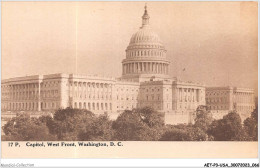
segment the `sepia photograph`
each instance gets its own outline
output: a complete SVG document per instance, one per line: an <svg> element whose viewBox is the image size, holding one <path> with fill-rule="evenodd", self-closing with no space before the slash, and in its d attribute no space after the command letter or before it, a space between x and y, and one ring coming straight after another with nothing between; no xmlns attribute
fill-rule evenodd
<svg viewBox="0 0 260 168"><path fill-rule="evenodd" d="M70 157L63 155L66 147L74 152L73 157L83 157L87 155L74 155L87 147L125 148L147 143L147 153L152 152L152 144L165 150L172 145L179 144L187 148L192 145L197 149L201 149L197 145L208 145L201 148L204 152L223 143L223 150L228 146L235 155L221 156L232 158L241 152L244 157L258 156L258 131L258 2L245 2L241 1L225 2L213 1L209 2L137 1L127 2L100 1L32 2L1 2L1 127L2 157L21 156L15 152L22 149L27 154L27 150L49 150L50 153L57 149L63 149L55 157ZM100 151L92 154L104 158L108 157ZM143 153L136 157L160 157ZM198 156L181 153L179 149L181 158ZM110 157L122 157L111 153ZM42 157L53 157L46 154ZM37 156L31 153L30 157ZM210 156L205 154L200 157Z"/></svg>

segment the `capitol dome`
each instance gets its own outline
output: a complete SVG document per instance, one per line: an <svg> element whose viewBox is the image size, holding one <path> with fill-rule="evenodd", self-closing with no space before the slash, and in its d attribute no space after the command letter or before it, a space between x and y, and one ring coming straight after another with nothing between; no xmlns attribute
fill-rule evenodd
<svg viewBox="0 0 260 168"><path fill-rule="evenodd" d="M145 43L157 43L161 44L161 41L158 35L154 32L152 30L150 27L143 27L145 28L141 28L139 31L132 35L129 45L133 45Z"/></svg>
<svg viewBox="0 0 260 168"><path fill-rule="evenodd" d="M131 36L130 42L126 50L126 59L122 60L123 72L122 79L129 79L133 81L138 81L149 80L157 78L161 80L162 79L168 78L168 70L169 62L166 58L166 51L159 37L152 29L149 24L149 20L150 18L147 11L147 7L145 5L145 10L142 19L142 25L138 31Z"/></svg>

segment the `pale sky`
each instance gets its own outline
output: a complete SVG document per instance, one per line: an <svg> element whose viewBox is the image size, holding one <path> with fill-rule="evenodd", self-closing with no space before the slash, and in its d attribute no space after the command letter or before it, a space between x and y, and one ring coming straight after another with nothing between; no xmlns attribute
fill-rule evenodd
<svg viewBox="0 0 260 168"><path fill-rule="evenodd" d="M131 36L141 27L141 16L143 15L145 2L2 2L2 79L28 75L62 73L76 73L76 65L78 74L96 74L102 76L120 77L122 72L121 62L125 57L125 50L129 43ZM254 88L257 92L258 66L257 46L258 38L257 2L147 2L151 27L158 34L167 50L167 57L171 61L169 75L184 81L191 81L203 83L209 86L233 86Z"/></svg>

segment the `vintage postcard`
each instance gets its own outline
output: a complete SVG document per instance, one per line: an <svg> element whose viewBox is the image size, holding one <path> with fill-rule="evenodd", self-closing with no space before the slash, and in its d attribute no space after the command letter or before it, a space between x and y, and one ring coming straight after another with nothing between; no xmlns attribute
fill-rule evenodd
<svg viewBox="0 0 260 168"><path fill-rule="evenodd" d="M153 1L125 2L121 1L79 2L75 1L53 2L43 1L39 2L1 2L1 148L1 158L258 158L258 2L245 2L241 1L227 2L159 2Z"/></svg>

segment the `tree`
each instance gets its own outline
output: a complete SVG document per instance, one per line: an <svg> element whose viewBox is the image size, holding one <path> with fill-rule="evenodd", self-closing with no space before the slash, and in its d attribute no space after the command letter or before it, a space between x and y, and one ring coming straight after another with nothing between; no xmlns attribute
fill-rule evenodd
<svg viewBox="0 0 260 168"><path fill-rule="evenodd" d="M207 140L207 135L204 131L197 127L195 127L192 125L191 124L187 125L183 124L179 124L179 125L170 126L169 125L167 129L160 139L160 140L165 141L203 141Z"/></svg>
<svg viewBox="0 0 260 168"><path fill-rule="evenodd" d="M168 130L164 133L160 139L162 141L191 141L192 139L187 131L188 130L176 129L178 128L173 128L169 130Z"/></svg>
<svg viewBox="0 0 260 168"><path fill-rule="evenodd" d="M258 107L256 107L256 109L252 112L250 117L249 117L245 120L244 121L244 128L246 133L248 137L248 140L255 141L259 140L258 139Z"/></svg>
<svg viewBox="0 0 260 168"><path fill-rule="evenodd" d="M56 137L50 134L49 133L48 127L42 122L39 119L35 118L30 118L30 116L26 114L21 114L7 122L8 123L4 125L3 130L6 135L6 140L17 141L41 141L52 140L56 140Z"/></svg>
<svg viewBox="0 0 260 168"><path fill-rule="evenodd" d="M39 121L40 121L46 125L48 127L49 131L51 134L55 134L53 131L55 128L54 122L52 117L48 115L43 115L45 116L41 116L39 117Z"/></svg>
<svg viewBox="0 0 260 168"><path fill-rule="evenodd" d="M160 113L156 111L152 108L148 107L143 107L145 108L135 109L134 111L139 114L141 119L144 123L150 127L154 128L157 127L163 127L164 125L164 116Z"/></svg>
<svg viewBox="0 0 260 168"><path fill-rule="evenodd" d="M53 121L48 122L48 129L49 127L51 133L56 134L59 140L64 140L73 141L78 140L78 137L79 133L84 132L88 124L89 126L93 121L95 117L95 115L91 112L87 110L75 109L69 108L65 108L67 109L59 109L59 110L55 112Z"/></svg>
<svg viewBox="0 0 260 168"><path fill-rule="evenodd" d="M213 136L215 141L238 141L245 140L245 133L242 126L241 121L241 119L238 113L234 112L230 112L230 113L224 116L223 119L218 120L214 120L210 126L209 131L208 129L208 134Z"/></svg>
<svg viewBox="0 0 260 168"><path fill-rule="evenodd" d="M149 107L145 107L139 109L127 110L120 114L116 121L114 122L112 127L115 131L114 141L115 140L124 140L131 141L158 140L161 136L164 130L164 123L163 116L158 112Z"/></svg>
<svg viewBox="0 0 260 168"><path fill-rule="evenodd" d="M212 114L211 113L207 108L206 106L199 106L196 111L196 116L194 126L201 129L201 130L206 132L208 129L213 120Z"/></svg>
<svg viewBox="0 0 260 168"><path fill-rule="evenodd" d="M114 133L112 129L112 121L110 120L109 119L107 115L100 115L100 116L95 118L93 122L92 122L86 126L85 131L82 131L79 135L79 140L84 141L108 141L112 140L113 134Z"/></svg>

